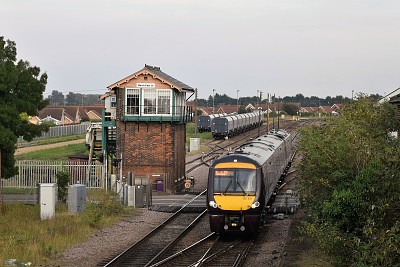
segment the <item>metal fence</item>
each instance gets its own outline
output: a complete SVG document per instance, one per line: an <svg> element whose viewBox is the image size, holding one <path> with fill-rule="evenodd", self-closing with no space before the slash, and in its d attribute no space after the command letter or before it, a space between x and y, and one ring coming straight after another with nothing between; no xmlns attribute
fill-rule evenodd
<svg viewBox="0 0 400 267"><path fill-rule="evenodd" d="M32 140L36 140L44 138L60 137L68 135L76 135L85 134L88 127L91 123L89 122L84 122L80 124L71 125L57 126L50 127L48 132L42 132L41 136L35 138ZM19 142L24 142L23 138L19 136L18 141Z"/></svg>
<svg viewBox="0 0 400 267"><path fill-rule="evenodd" d="M43 161L24 160L16 162L16 167L18 170L18 175L8 179L2 179L2 183L3 187L24 188L35 188L40 183L57 183L57 178L56 176L58 172L65 171L69 173L70 177L70 184L76 184L78 183L83 184L90 188L106 188L106 179L105 166L99 162L95 162L89 165L87 162L77 162Z"/></svg>

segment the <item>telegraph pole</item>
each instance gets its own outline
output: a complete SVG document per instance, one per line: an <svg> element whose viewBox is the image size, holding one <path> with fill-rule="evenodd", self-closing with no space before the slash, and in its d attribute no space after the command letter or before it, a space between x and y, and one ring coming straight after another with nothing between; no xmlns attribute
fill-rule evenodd
<svg viewBox="0 0 400 267"><path fill-rule="evenodd" d="M215 95L215 89L213 89L213 110L212 108L213 114L215 113L214 108L215 110L215 101L214 103Z"/></svg>
<svg viewBox="0 0 400 267"><path fill-rule="evenodd" d="M195 105L194 110L195 114L194 112L195 128L195 136L198 137L197 134L197 126L198 128L197 122L198 124L197 119L197 96L198 92L196 87L195 90Z"/></svg>
<svg viewBox="0 0 400 267"><path fill-rule="evenodd" d="M258 132L258 136L260 136L261 122L261 107L259 107L258 106L259 118L259 125ZM262 93L260 90L260 97L259 101L260 105L261 106L262 97ZM258 99L258 96L257 97Z"/></svg>
<svg viewBox="0 0 400 267"><path fill-rule="evenodd" d="M268 92L267 97L267 132L269 132L269 106L270 96Z"/></svg>
<svg viewBox="0 0 400 267"><path fill-rule="evenodd" d="M239 114L239 98L238 93L239 95L239 90L237 90L237 114Z"/></svg>

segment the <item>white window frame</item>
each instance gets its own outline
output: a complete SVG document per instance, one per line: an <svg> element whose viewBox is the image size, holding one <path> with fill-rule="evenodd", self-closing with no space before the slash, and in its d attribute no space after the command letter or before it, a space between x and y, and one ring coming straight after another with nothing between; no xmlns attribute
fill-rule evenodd
<svg viewBox="0 0 400 267"><path fill-rule="evenodd" d="M166 115L171 116L173 111L172 107L173 99L173 90L169 89L142 88L126 88L124 113L128 116L153 116ZM128 92L132 92L129 94L132 95L136 92L139 96L139 101L140 105L138 113L133 112L127 113L128 108L132 108L135 106L128 106ZM160 102L163 102L163 100L169 103L162 108L161 107ZM160 110L166 112L164 113L160 113Z"/></svg>
<svg viewBox="0 0 400 267"><path fill-rule="evenodd" d="M140 114L140 103L141 95L140 88L126 88L125 95L125 101L124 114L126 115L130 115L139 116ZM133 112L128 113L128 107L134 108L136 106L128 106L128 92L131 91L132 91L131 95L134 95L135 91L139 96L139 99L138 104L139 102L139 107L137 109L138 112L137 113Z"/></svg>

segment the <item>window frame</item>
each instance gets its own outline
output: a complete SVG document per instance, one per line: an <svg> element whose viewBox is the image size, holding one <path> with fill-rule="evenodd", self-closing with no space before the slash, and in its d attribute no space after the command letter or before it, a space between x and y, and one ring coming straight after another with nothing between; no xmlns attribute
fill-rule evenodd
<svg viewBox="0 0 400 267"><path fill-rule="evenodd" d="M124 114L127 116L157 116L166 115L171 116L174 111L173 107L174 95L173 90L165 88L155 89L157 88L126 88ZM136 90L139 100L139 108L135 110L138 112L132 112L128 113L129 108L133 108L137 106L128 105L128 95L135 95L134 93ZM161 105L163 99L166 100L168 105ZM160 110L165 112L160 114ZM127 93L131 91L133 93Z"/></svg>

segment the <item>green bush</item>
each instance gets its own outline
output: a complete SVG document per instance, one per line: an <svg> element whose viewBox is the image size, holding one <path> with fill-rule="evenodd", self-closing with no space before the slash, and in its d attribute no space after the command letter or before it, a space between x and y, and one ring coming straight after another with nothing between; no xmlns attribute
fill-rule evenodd
<svg viewBox="0 0 400 267"><path fill-rule="evenodd" d="M337 266L400 266L399 224L400 218L399 202L400 198L400 142L388 139L388 132L398 128L394 108L388 104L378 106L368 98L362 97L344 107L340 115L317 126L313 126L302 130L301 148L305 155L299 168L301 193L303 202L310 211L310 220L303 226L303 232L315 238L321 249L329 254Z"/></svg>
<svg viewBox="0 0 400 267"><path fill-rule="evenodd" d="M67 199L68 195L68 184L70 180L70 176L68 172L64 171L60 171L62 172L58 172L56 176L57 177L58 193L58 201L65 203Z"/></svg>

